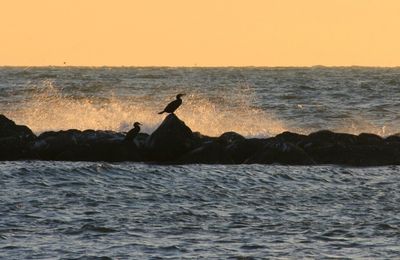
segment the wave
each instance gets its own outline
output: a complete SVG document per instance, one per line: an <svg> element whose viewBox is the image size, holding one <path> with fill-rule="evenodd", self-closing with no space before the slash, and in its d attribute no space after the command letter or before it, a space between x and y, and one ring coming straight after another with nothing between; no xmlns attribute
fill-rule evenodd
<svg viewBox="0 0 400 260"><path fill-rule="evenodd" d="M76 129L83 130L88 129L103 130L128 131L132 126L133 122L138 121L143 124L143 132L151 133L162 121L165 115L161 116L156 113L161 111L167 103L171 101L171 97L154 95L119 96L112 92L94 96L75 96L55 86L49 81L26 96L24 101L8 109L5 114L19 124L24 124L28 126L36 133L52 130ZM235 131L247 137L263 137L275 135L288 129L283 121L277 119L274 115L256 107L251 106L252 102L248 95L238 93L226 95L222 93L218 94L218 98L211 98L199 93L192 93L184 97L184 103L175 113L194 131L198 131L205 135L216 136L228 131Z"/></svg>

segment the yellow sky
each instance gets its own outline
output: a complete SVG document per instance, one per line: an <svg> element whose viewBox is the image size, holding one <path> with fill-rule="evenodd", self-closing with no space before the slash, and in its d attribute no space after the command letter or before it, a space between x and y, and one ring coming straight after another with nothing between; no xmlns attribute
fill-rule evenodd
<svg viewBox="0 0 400 260"><path fill-rule="evenodd" d="M368 66L400 66L400 0L0 0L0 65L20 65L24 66L47 65L63 65L64 60L68 65L109 66L288 66L309 66L316 65L339 66L357 65Z"/></svg>

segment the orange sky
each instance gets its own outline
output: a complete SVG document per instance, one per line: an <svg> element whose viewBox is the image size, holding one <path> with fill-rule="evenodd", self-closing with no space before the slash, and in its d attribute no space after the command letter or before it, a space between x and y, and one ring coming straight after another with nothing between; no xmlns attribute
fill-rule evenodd
<svg viewBox="0 0 400 260"><path fill-rule="evenodd" d="M19 65L24 66L63 65L64 60L68 65L109 66L288 66L309 66L316 65L339 66L357 65L368 66L400 66L400 0L0 0L0 65Z"/></svg>

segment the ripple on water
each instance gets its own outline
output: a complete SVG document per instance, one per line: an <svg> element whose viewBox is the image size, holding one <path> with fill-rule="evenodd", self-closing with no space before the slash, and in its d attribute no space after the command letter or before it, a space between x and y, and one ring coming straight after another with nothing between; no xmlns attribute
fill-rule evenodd
<svg viewBox="0 0 400 260"><path fill-rule="evenodd" d="M398 167L358 168L331 166L296 167L291 166L239 165L222 166L218 165L167 166L124 163L115 164L74 162L1 162L0 167L0 184L2 191L0 195L0 238L2 242L0 258L19 259L35 255L39 258L65 257L69 259L84 259L88 257L133 258L177 258L181 257L206 258L242 258L277 257L320 258L328 257L351 258L387 258L396 257L400 225L398 202L400 185Z"/></svg>

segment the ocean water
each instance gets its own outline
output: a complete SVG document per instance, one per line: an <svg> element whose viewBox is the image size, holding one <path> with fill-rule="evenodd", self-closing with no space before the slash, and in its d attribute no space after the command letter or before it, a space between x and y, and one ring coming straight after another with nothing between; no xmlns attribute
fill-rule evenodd
<svg viewBox="0 0 400 260"><path fill-rule="evenodd" d="M173 166L132 163L19 161L15 162L0 162L0 259L244 259L355 258L391 259L400 257L399 166L356 168L337 165L310 166L248 165L195 165ZM166 116L157 114L178 93L186 93L182 106L176 113L194 131L216 136L228 131L235 131L247 137L268 137L287 130L304 133L325 129L350 133L372 132L384 136L400 132L400 68L86 68L0 68L0 112L18 123L27 125L37 134L48 130L75 129L97 129L128 131L134 121L142 122L144 132L151 133Z"/></svg>

